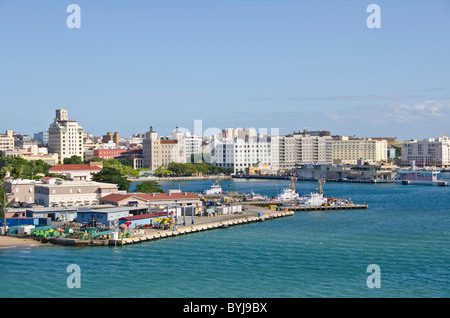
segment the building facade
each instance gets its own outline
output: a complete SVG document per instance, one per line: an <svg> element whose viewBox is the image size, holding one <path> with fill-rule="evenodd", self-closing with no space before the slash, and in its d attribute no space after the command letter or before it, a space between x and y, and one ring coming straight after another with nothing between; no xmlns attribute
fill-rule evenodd
<svg viewBox="0 0 450 318"><path fill-rule="evenodd" d="M413 140L403 144L401 158L402 165L410 165L413 160L417 166L436 166L444 168L448 168L450 165L450 138L446 136L443 136L436 139L434 138L426 138L422 141Z"/></svg>
<svg viewBox="0 0 450 318"><path fill-rule="evenodd" d="M182 163L186 163L186 145L182 133L176 135L177 139L173 139L158 137L157 131L153 131L152 126L145 135L143 143L143 160L144 168L147 168L153 171L161 167L166 168L170 162Z"/></svg>
<svg viewBox="0 0 450 318"><path fill-rule="evenodd" d="M295 169L298 165L307 164L327 164L332 162L332 153L331 136L325 135L309 135L303 132L279 137L279 162L280 170L290 170Z"/></svg>
<svg viewBox="0 0 450 318"><path fill-rule="evenodd" d="M278 167L279 151L278 140L277 136L273 137L266 135L251 135L241 136L237 133L227 131L221 135L216 135L208 145L210 157L209 158L210 164L227 169L230 168L235 173L245 172L250 167L259 164Z"/></svg>
<svg viewBox="0 0 450 318"><path fill-rule="evenodd" d="M10 179L6 179L5 184L5 189L8 194L8 199L15 208L20 205L29 204L33 204L35 201L34 189L35 187L36 181L34 180L21 179L17 180Z"/></svg>
<svg viewBox="0 0 450 318"><path fill-rule="evenodd" d="M94 149L94 157L100 158L105 160L108 159L113 159L116 157L122 156L120 155L128 150L124 149Z"/></svg>
<svg viewBox="0 0 450 318"><path fill-rule="evenodd" d="M41 178L42 184L35 184L35 203L42 205L45 207L54 206L58 206L62 207L69 206L78 206L99 204L99 200L100 198L109 194L118 193L118 188L116 184L94 182L90 181L65 181L59 178Z"/></svg>
<svg viewBox="0 0 450 318"><path fill-rule="evenodd" d="M0 135L0 151L5 152L3 151L10 150L14 150L14 140L13 131L11 130L7 130L5 135L1 134Z"/></svg>
<svg viewBox="0 0 450 318"><path fill-rule="evenodd" d="M373 163L378 162L387 161L387 140L361 139L351 139L342 136L337 139L332 139L332 157L334 163L351 164L356 164L358 160L362 160Z"/></svg>
<svg viewBox="0 0 450 318"><path fill-rule="evenodd" d="M140 169L144 168L143 150L138 148L138 149L127 150L127 151L121 153L120 156L113 158L115 159L123 164L127 162L130 163L133 169Z"/></svg>
<svg viewBox="0 0 450 318"><path fill-rule="evenodd" d="M54 121L50 126L48 132L48 143L49 153L58 154L59 162L62 163L65 158L69 158L75 155L84 159L83 130L76 120L68 119L68 114L66 109L58 109L56 112L56 116Z"/></svg>
<svg viewBox="0 0 450 318"><path fill-rule="evenodd" d="M202 152L202 141L203 141L201 136L193 135L189 134L191 133L186 133L184 137L186 145L186 156L187 162L193 163L196 162L201 161L202 157L201 158Z"/></svg>

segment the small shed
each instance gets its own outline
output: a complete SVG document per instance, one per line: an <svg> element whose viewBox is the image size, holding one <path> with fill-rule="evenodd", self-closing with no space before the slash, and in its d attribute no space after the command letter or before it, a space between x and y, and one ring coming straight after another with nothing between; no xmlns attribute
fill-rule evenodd
<svg viewBox="0 0 450 318"><path fill-rule="evenodd" d="M150 213L139 215L123 217L119 219L119 226L123 224L127 225L128 228L135 228L141 226L149 225L153 224L158 223L161 218L163 218L167 217L167 212L153 212L155 213Z"/></svg>

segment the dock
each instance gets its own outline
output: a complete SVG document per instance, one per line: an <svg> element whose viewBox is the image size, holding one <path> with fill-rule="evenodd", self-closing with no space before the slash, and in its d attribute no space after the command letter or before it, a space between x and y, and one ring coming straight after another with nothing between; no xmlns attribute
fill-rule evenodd
<svg viewBox="0 0 450 318"><path fill-rule="evenodd" d="M274 211L259 207L249 207L247 212L228 214L211 217L204 216L196 218L193 223L182 225L178 225L178 230L146 229L139 229L138 233L129 238L96 240L85 240L53 237L47 238L41 238L41 242L46 242L57 245L74 246L120 246L173 237L217 229L228 228L234 226L247 224L295 215L295 211Z"/></svg>
<svg viewBox="0 0 450 318"><path fill-rule="evenodd" d="M268 207L274 205L291 210L298 211L304 211L337 210L343 210L368 209L368 204L356 204L352 203L331 205L308 205L298 204L298 202L292 201L293 202L271 200L273 201L261 201L241 202L241 204L249 206L251 205L254 206Z"/></svg>

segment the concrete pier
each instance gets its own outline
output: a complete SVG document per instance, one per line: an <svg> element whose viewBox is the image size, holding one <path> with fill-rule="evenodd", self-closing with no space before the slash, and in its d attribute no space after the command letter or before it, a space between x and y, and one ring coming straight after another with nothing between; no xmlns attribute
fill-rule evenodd
<svg viewBox="0 0 450 318"><path fill-rule="evenodd" d="M204 216L194 218L194 222L190 221L185 225L177 225L178 230L146 229L133 230L135 233L130 238L98 240L87 240L60 238L42 238L43 241L58 245L73 246L119 246L172 237L205 231L231 227L231 226L240 225L294 215L294 211L273 211L263 207L247 207L247 211L240 213L227 214L210 217Z"/></svg>

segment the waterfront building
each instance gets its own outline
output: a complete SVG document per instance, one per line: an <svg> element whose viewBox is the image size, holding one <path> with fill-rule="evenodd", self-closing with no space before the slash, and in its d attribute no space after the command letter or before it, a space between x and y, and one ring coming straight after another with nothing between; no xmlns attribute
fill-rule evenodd
<svg viewBox="0 0 450 318"><path fill-rule="evenodd" d="M362 164L349 165L351 164L342 165L334 164L306 164L298 166L295 170L298 178L302 179L317 180L323 178L327 180L342 180L346 179L351 180L361 180L365 181L374 180L392 180L396 178L397 174L397 166L376 164L372 165L367 165L361 162Z"/></svg>
<svg viewBox="0 0 450 318"><path fill-rule="evenodd" d="M216 135L208 145L210 154L210 164L227 169L230 168L235 173L243 172L251 166L259 163L278 167L278 136L258 135L253 135L252 131L247 131L243 130L239 131L227 129L222 134Z"/></svg>
<svg viewBox="0 0 450 318"><path fill-rule="evenodd" d="M176 205L181 206L191 206L200 207L202 203L201 202L196 194L192 192L184 192L177 190L170 190L166 193L134 193L120 194L122 193L111 194L100 198L100 204L108 204L120 207L121 206L135 206L146 207L154 209L162 209L167 207Z"/></svg>
<svg viewBox="0 0 450 318"><path fill-rule="evenodd" d="M138 215L143 212L146 213L147 209L143 209L138 207L123 206L121 207L117 207L101 209L82 208L78 209L77 214L77 223L92 226L119 226L119 219L124 217L128 217L134 215Z"/></svg>
<svg viewBox="0 0 450 318"><path fill-rule="evenodd" d="M176 132L172 134L172 140L167 137L158 137L157 131L156 133L151 126L150 131L146 132L143 143L143 158L144 168L147 168L153 171L161 167L166 168L170 162L182 163L186 163L186 144L182 132Z"/></svg>
<svg viewBox="0 0 450 318"><path fill-rule="evenodd" d="M78 156L84 159L83 129L76 120L68 118L68 112L64 109L57 109L54 121L50 126L48 131L49 137L48 143L49 153L54 153L58 154L59 162L63 162L64 158L69 158L73 156Z"/></svg>
<svg viewBox="0 0 450 318"><path fill-rule="evenodd" d="M42 183L35 185L35 203L42 205L45 207L54 206L78 206L99 204L99 199L109 194L118 193L118 188L116 184L94 182L92 181L64 181L63 179L46 177L41 179Z"/></svg>
<svg viewBox="0 0 450 318"><path fill-rule="evenodd" d="M402 157L401 161L402 165L410 165L413 160L417 166L435 166L443 168L447 168L450 167L450 138L446 136L443 136L438 138L426 138L421 141L413 140L407 142L402 145Z"/></svg>
<svg viewBox="0 0 450 318"><path fill-rule="evenodd" d="M358 160L363 160L374 163L378 162L387 161L387 140L361 139L351 139L345 136L340 136L331 141L332 147L332 153L333 163L356 164Z"/></svg>
<svg viewBox="0 0 450 318"><path fill-rule="evenodd" d="M284 171L295 169L298 165L307 164L323 164L332 163L332 159L331 136L329 136L329 132L323 132L310 135L306 132L302 132L289 135L279 136L279 168Z"/></svg>
<svg viewBox="0 0 450 318"><path fill-rule="evenodd" d="M18 207L22 205L29 204L34 204L35 200L34 190L36 182L35 180L21 179L6 179L4 184L6 192L8 193L8 199L11 203L13 207Z"/></svg>
<svg viewBox="0 0 450 318"><path fill-rule="evenodd" d="M14 142L13 131L11 130L7 130L5 135L1 134L0 135L0 151L3 152L7 150L14 150Z"/></svg>

